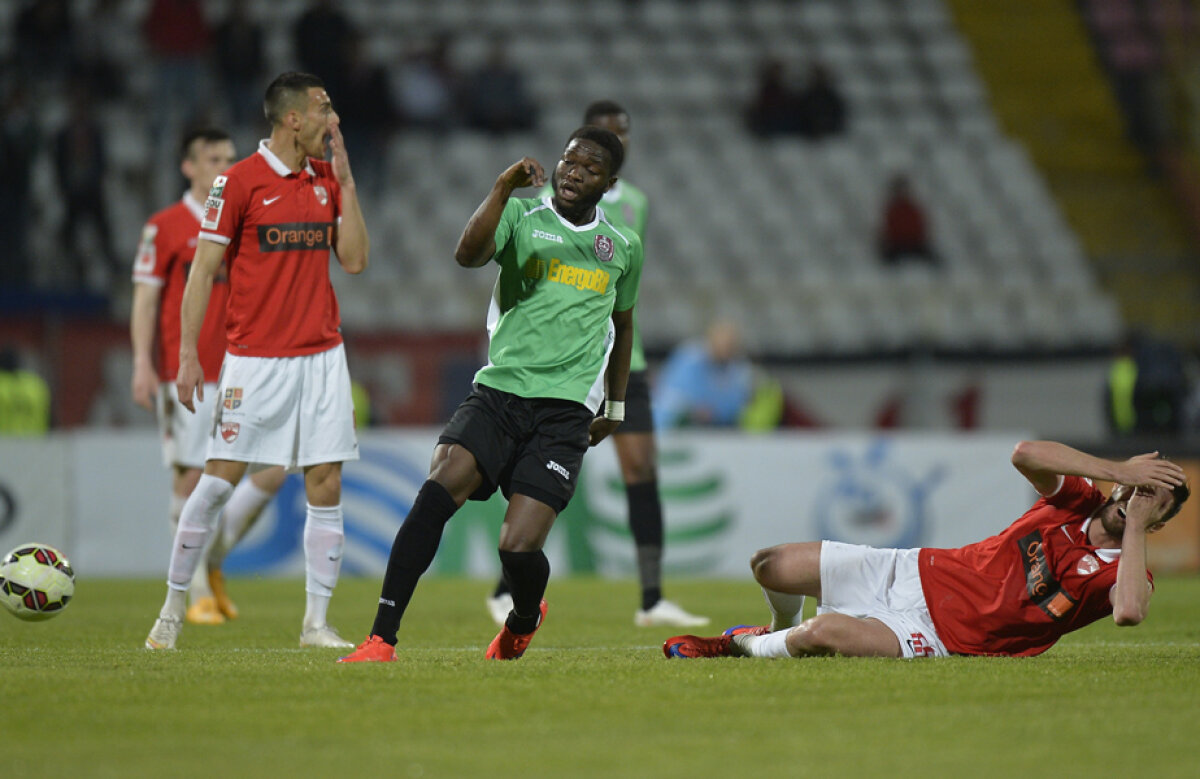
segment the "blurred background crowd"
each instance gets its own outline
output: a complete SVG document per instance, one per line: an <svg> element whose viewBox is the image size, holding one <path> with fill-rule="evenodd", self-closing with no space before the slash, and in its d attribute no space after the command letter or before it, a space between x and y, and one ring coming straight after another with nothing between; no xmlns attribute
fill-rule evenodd
<svg viewBox="0 0 1200 779"><path fill-rule="evenodd" d="M651 213L639 318L656 377L689 358L694 389L706 341L722 371L745 385L734 412L671 407L668 424L773 427L977 428L1011 425L1028 404L1055 392L1032 389L1041 375L1063 390L1046 419L1061 419L1072 395L1089 397L1087 421L1063 429L1074 435L1190 434L1200 429L1196 367L1200 229L1200 16L1191 0L1024 0L1000 4L947 0L11 0L0 5L0 319L0 433L31 406L54 426L154 424L128 400L130 270L144 218L181 196L177 141L186 127L201 123L226 127L243 157L267 134L260 94L276 73L297 68L323 77L342 122L374 246L369 279L337 278L353 373L371 397L372 419L380 424L438 424L461 398L478 363L491 274L458 270L450 256L461 227L500 169L527 153L549 165L590 101L608 97L629 109L633 139L624 175L650 195Z"/></svg>

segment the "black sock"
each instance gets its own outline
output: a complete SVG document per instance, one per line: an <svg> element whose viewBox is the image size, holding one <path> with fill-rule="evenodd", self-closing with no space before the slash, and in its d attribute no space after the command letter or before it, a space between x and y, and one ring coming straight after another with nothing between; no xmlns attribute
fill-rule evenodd
<svg viewBox="0 0 1200 779"><path fill-rule="evenodd" d="M512 593L511 592L511 587L502 572L498 579L492 595L493 598Z"/></svg>
<svg viewBox="0 0 1200 779"><path fill-rule="evenodd" d="M513 552L500 550L499 555L504 571L503 576L510 583L514 604L513 609L506 621L506 625L511 632L520 635L531 633L537 628L540 615L540 603L544 595L550 572L549 560L541 550L526 552Z"/></svg>
<svg viewBox="0 0 1200 779"><path fill-rule="evenodd" d="M626 485L629 524L637 549L638 570L642 593L642 610L650 609L662 598L661 568L664 527L663 515L657 480Z"/></svg>
<svg viewBox="0 0 1200 779"><path fill-rule="evenodd" d="M410 511L397 533L390 554L381 590L380 600L372 632L389 644L396 645L399 625L419 579L431 564L438 549L445 524L459 507L446 489L435 481L427 480L421 487Z"/></svg>

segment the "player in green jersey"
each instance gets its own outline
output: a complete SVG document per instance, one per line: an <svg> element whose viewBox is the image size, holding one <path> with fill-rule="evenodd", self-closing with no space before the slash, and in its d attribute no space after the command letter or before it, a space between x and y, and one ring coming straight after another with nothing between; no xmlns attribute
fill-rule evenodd
<svg viewBox="0 0 1200 779"><path fill-rule="evenodd" d="M626 493L629 526L635 545L641 592L641 606L634 614L634 623L640 626L696 627L708 624L708 618L691 614L662 596L662 566L664 535L663 510L658 488L656 445L645 356L635 313L634 340L626 398L626 418L613 437ZM633 231L645 242L649 210L648 197L622 177L604 195L600 203L606 217L615 224ZM618 135L627 156L629 151L630 116L622 106L610 99L592 102L585 110L583 124L601 127ZM512 600L507 581L501 576L492 595L487 600L488 610L497 624L503 624L512 606ZM540 192L544 196L552 193L548 185Z"/></svg>
<svg viewBox="0 0 1200 779"><path fill-rule="evenodd" d="M546 176L539 162L527 156L505 170L467 223L454 255L463 267L480 267L494 260L500 269L487 318L490 341L487 364L476 373L474 387L442 432L434 452L430 474L398 532L391 551L371 635L341 662L394 661L398 627L419 579L433 561L447 520L469 499L485 500L499 487L509 502L499 537L499 556L514 602L503 627L486 650L488 659L518 659L545 617L549 563L541 548L556 518L572 497L585 451L612 433L622 421L633 339L633 314L644 255L638 235L616 228L596 205L614 183L625 153L618 137L607 130L586 125L572 134L553 172L553 196L523 199L510 197L517 188L543 185Z"/></svg>

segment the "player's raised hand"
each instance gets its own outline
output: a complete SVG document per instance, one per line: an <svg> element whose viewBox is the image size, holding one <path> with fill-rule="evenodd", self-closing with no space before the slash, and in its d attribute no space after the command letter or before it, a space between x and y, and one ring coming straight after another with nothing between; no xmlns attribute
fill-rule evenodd
<svg viewBox="0 0 1200 779"><path fill-rule="evenodd" d="M329 118L330 148L330 160L335 176L342 187L353 185L353 177L343 137L340 131L339 122L334 115Z"/></svg>
<svg viewBox="0 0 1200 779"><path fill-rule="evenodd" d="M546 180L544 170L540 163L531 157L524 157L504 171L499 178L513 189L532 186L537 187L542 187Z"/></svg>
<svg viewBox="0 0 1200 779"><path fill-rule="evenodd" d="M193 355L186 357L181 355L179 368L176 381L176 387L180 403L191 412L195 414L194 397L203 403L204 377L203 370L197 356Z"/></svg>
<svg viewBox="0 0 1200 779"><path fill-rule="evenodd" d="M1161 487L1170 489L1185 482L1186 478L1183 469L1177 464L1161 458L1158 452L1151 452L1133 457L1123 463L1119 482L1134 487Z"/></svg>

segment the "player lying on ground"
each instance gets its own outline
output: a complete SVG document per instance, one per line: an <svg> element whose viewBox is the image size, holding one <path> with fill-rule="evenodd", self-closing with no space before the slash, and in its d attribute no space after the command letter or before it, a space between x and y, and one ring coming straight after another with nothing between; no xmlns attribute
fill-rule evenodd
<svg viewBox="0 0 1200 779"><path fill-rule="evenodd" d="M826 655L902 657L965 655L1033 656L1044 652L1065 634L1111 614L1119 626L1137 625L1145 618L1154 583L1146 565L1146 535L1163 527L1190 495L1183 469L1154 452L1117 462L1101 459L1053 441L1018 443L1011 460L1041 496L1025 514L996 536L956 549L878 549L829 541L780 545L755 552L750 565L773 613L771 626L735 627L716 637L678 636L666 640L662 649L668 658L735 656L772 657ZM800 622L804 596L818 598L817 616ZM1117 484L1107 499L1090 480L1108 480Z"/></svg>

